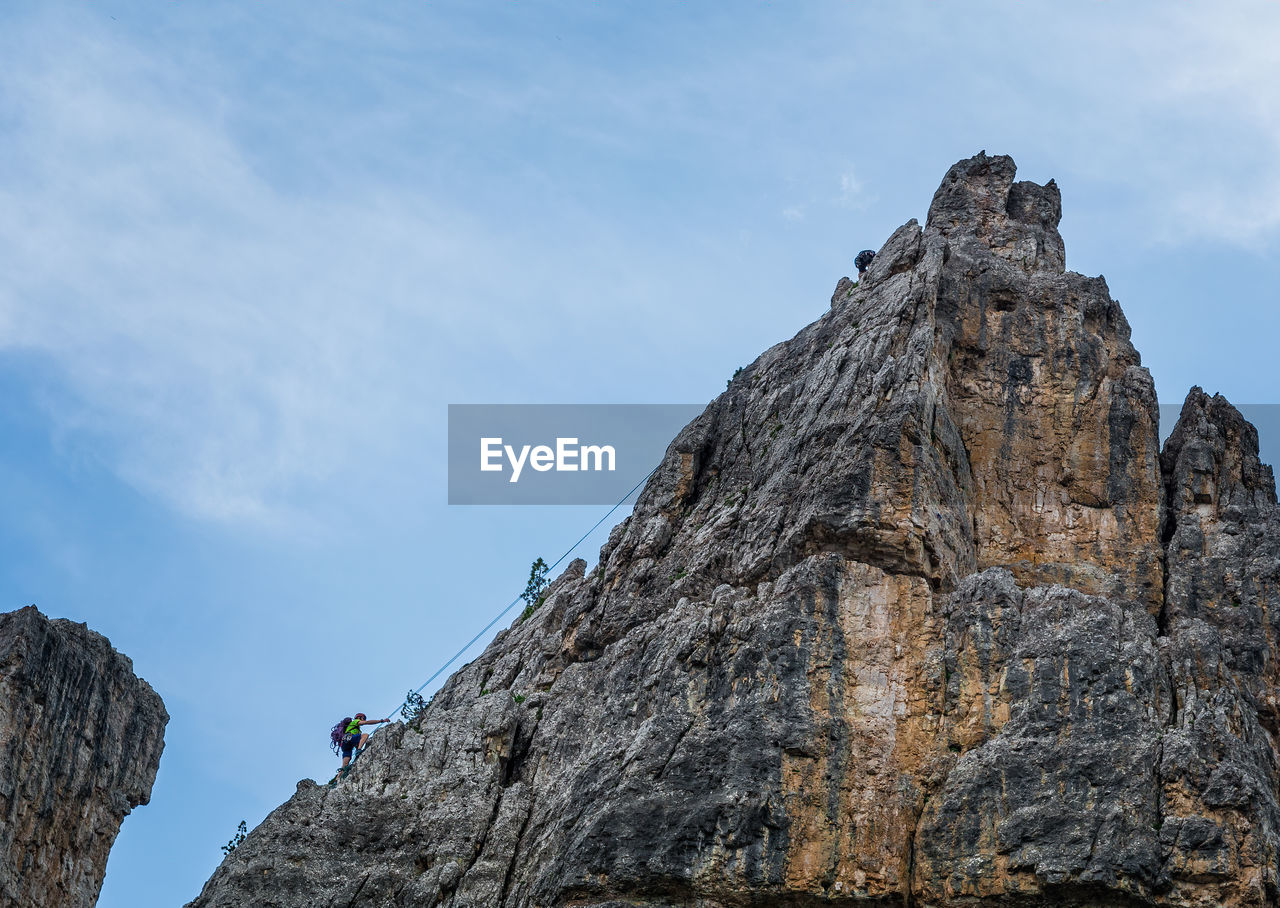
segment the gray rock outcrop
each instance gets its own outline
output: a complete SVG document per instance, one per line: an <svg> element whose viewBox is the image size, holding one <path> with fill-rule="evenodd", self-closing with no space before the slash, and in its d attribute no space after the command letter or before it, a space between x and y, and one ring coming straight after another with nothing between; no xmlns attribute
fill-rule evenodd
<svg viewBox="0 0 1280 908"><path fill-rule="evenodd" d="M148 802L158 767L168 715L161 700L151 687L134 675L131 660L115 651L104 637L68 620L49 620L33 606L0 615L0 725L8 736L0 775L0 906L16 908L86 908L97 903L109 852L123 819L135 807Z"/></svg>
<svg viewBox="0 0 1280 908"><path fill-rule="evenodd" d="M1280 594L1279 516L1271 473L1258 462L1256 435L1226 402L1194 390L1162 455L1158 448L1156 395L1105 281L1065 271L1058 187L1017 181L1011 159L980 154L950 169L922 227L913 219L888 238L861 283L840 282L829 313L751 363L672 444L629 518L614 529L594 571L575 561L535 613L507 630L441 689L420 721L381 732L350 777L332 789L305 782L216 871L191 908L242 906L650 906L1269 905L1277 903L1276 613Z"/></svg>

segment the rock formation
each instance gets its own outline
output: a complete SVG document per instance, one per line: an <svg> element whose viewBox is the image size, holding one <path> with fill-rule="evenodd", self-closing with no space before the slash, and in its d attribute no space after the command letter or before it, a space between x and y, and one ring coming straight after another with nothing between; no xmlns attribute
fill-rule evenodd
<svg viewBox="0 0 1280 908"><path fill-rule="evenodd" d="M1280 632L1280 519L1270 470L1258 463L1256 434L1228 403L1193 390L1164 452L1159 452L1155 390L1103 280L1065 271L1058 187L1017 181L1012 160L983 154L954 165L934 197L924 228L912 220L889 237L860 285L841 281L828 314L754 361L671 445L628 520L615 528L590 574L580 560L554 582L543 607L505 632L439 691L421 721L380 732L352 775L331 790L306 781L217 870L192 906L653 906L1276 905L1280 823L1276 642Z"/></svg>
<svg viewBox="0 0 1280 908"><path fill-rule="evenodd" d="M0 724L7 737L0 775L0 906L16 908L86 908L97 902L109 853L124 817L137 805L147 804L158 767L168 715L158 694L134 675L131 661L83 624L48 619L33 606L0 615Z"/></svg>

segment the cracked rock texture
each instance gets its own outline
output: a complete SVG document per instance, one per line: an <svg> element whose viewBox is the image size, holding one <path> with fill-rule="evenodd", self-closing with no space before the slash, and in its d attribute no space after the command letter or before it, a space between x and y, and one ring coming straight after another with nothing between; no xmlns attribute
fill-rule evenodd
<svg viewBox="0 0 1280 908"><path fill-rule="evenodd" d="M163 732L169 718L160 696L133 672L132 661L113 649L108 640L79 623L45 618L34 606L0 615L0 724L7 736L0 777L0 906L19 908L82 908L96 904L111 847L124 817L136 806L148 803L163 748Z"/></svg>
<svg viewBox="0 0 1280 908"><path fill-rule="evenodd" d="M982 154L953 166L934 198L924 227L912 220L889 237L860 285L841 280L828 313L754 362L673 442L628 519L614 529L594 571L578 560L554 583L544 604L448 681L419 722L380 732L351 775L332 790L307 781L224 861L191 906L645 906L1276 905L1280 822L1276 645L1280 606L1280 521L1270 469L1258 463L1256 433L1227 402L1194 389L1163 453L1158 450L1156 394L1104 281L1066 271L1057 186L1016 181L1012 159Z"/></svg>

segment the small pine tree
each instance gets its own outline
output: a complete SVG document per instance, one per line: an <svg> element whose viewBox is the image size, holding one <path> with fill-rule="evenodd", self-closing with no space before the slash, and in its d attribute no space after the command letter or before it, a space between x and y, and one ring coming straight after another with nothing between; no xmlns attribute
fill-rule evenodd
<svg viewBox="0 0 1280 908"><path fill-rule="evenodd" d="M224 845L220 847L226 857L233 852L245 841L247 829L246 822L243 820L239 822L235 836Z"/></svg>
<svg viewBox="0 0 1280 908"><path fill-rule="evenodd" d="M427 702L417 691L410 691L406 696L404 705L401 710L402 717L406 724L412 724L422 717L426 709Z"/></svg>
<svg viewBox="0 0 1280 908"><path fill-rule="evenodd" d="M548 584L547 577L550 569L540 556L532 564L528 583L521 597L527 604L521 616L522 620L530 615L541 605L545 598L545 591Z"/></svg>

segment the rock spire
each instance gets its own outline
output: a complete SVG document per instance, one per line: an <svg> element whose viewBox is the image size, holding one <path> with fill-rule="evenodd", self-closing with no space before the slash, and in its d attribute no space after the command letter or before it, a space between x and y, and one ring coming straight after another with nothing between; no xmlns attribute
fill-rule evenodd
<svg viewBox="0 0 1280 908"><path fill-rule="evenodd" d="M1258 462L1256 436L1230 404L1194 389L1163 455L1158 448L1156 395L1105 281L1066 271L1057 185L1017 182L1011 158L981 154L951 167L922 226L912 219L887 239L860 285L843 280L826 315L759 357L673 441L629 518L614 529L593 571L575 561L533 616L511 627L441 689L420 722L382 732L350 778L331 790L305 781L214 874L192 908L252 905L558 906L1077 905L1266 905L1277 901L1276 639L1280 638L1280 527L1271 473Z"/></svg>
<svg viewBox="0 0 1280 908"><path fill-rule="evenodd" d="M8 737L0 772L0 905L16 908L88 908L96 903L111 848L123 819L134 807L147 803L157 773L168 715L158 694L134 674L131 660L115 651L104 637L68 620L49 620L33 606L0 615L0 726Z"/></svg>

